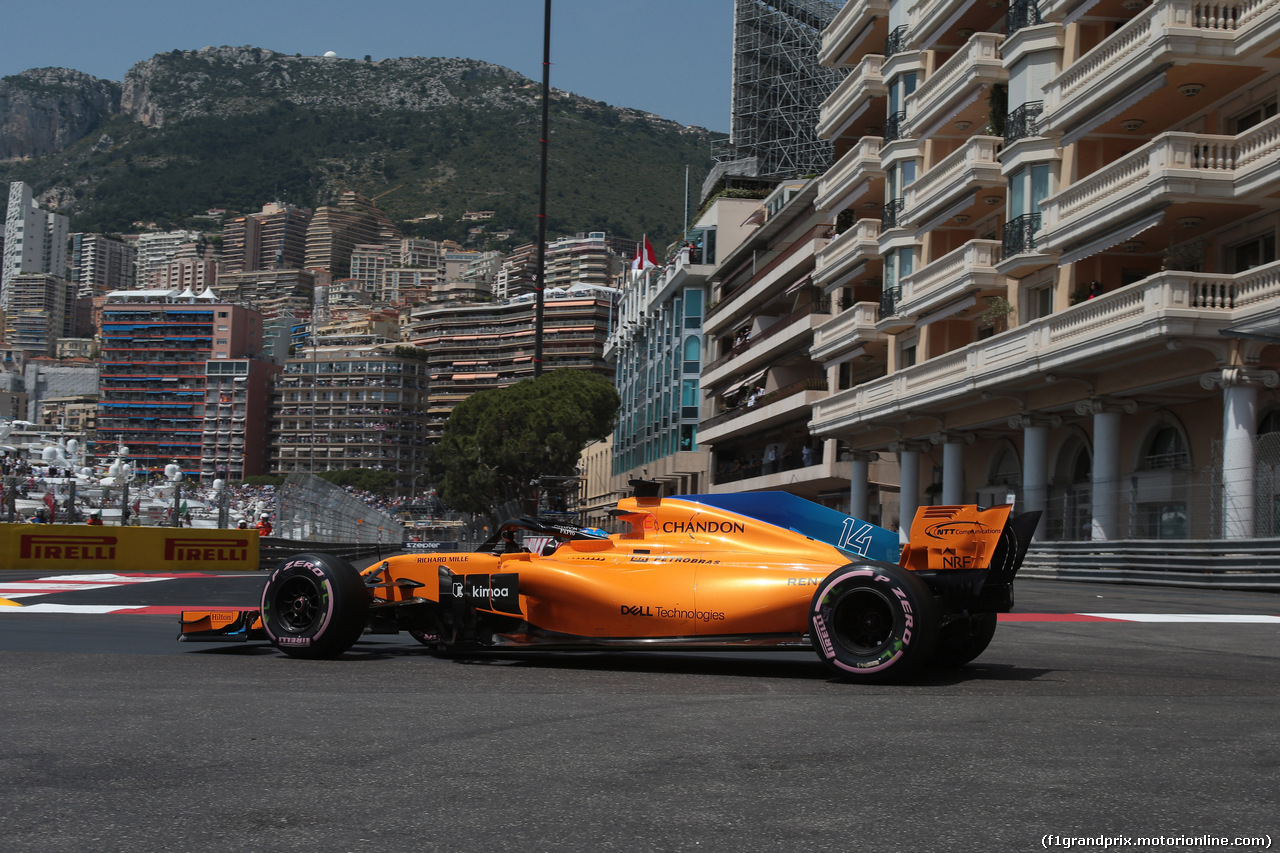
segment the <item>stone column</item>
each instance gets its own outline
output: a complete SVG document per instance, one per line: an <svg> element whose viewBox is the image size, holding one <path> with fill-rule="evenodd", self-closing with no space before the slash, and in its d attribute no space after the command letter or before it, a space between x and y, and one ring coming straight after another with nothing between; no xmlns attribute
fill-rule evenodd
<svg viewBox="0 0 1280 853"><path fill-rule="evenodd" d="M1076 410L1080 414L1093 414L1092 505L1091 539L1097 541L1121 539L1119 527L1120 489L1120 439L1121 413L1133 413L1137 407L1134 401L1113 402L1100 399L1095 399L1077 404Z"/></svg>
<svg viewBox="0 0 1280 853"><path fill-rule="evenodd" d="M908 541L911 525L919 505L920 451L913 446L901 444L897 446L900 472L899 529L901 542Z"/></svg>
<svg viewBox="0 0 1280 853"><path fill-rule="evenodd" d="M943 505L965 504L964 461L964 445L974 443L976 437L970 433L956 433L944 432L934 435L931 439L934 444L941 444L943 449L943 475L941 501Z"/></svg>
<svg viewBox="0 0 1280 853"><path fill-rule="evenodd" d="M850 495L850 508L849 515L862 520L868 519L869 514L869 464L878 460L879 456L876 452L854 451L851 456Z"/></svg>
<svg viewBox="0 0 1280 853"><path fill-rule="evenodd" d="M1022 487L1022 511L1047 512L1048 471L1048 433L1050 428L1060 428L1063 420L1057 416L1022 415L1009 420L1009 427L1023 430ZM1043 513L1034 538L1039 539L1045 526Z"/></svg>
<svg viewBox="0 0 1280 853"><path fill-rule="evenodd" d="M1280 375L1273 371L1232 367L1201 377L1201 385L1208 390L1219 384L1223 392L1222 506L1223 510L1222 535L1224 539L1254 538L1257 409L1260 383L1274 388L1280 380Z"/></svg>

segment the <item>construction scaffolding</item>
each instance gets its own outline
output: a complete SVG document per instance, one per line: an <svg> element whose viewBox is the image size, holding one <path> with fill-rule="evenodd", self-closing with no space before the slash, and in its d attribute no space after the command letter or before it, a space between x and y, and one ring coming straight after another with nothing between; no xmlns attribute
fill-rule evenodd
<svg viewBox="0 0 1280 853"><path fill-rule="evenodd" d="M826 172L834 161L832 142L816 137L820 107L840 83L846 71L821 67L818 62L822 33L844 5L840 0L735 0L731 135L728 146L713 141L713 156L719 162L753 163L752 176L786 178Z"/></svg>

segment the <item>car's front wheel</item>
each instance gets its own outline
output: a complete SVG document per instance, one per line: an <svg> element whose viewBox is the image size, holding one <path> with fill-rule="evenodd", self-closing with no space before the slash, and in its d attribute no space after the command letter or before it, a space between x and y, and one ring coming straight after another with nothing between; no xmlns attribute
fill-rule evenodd
<svg viewBox="0 0 1280 853"><path fill-rule="evenodd" d="M362 634L368 619L369 594L357 570L344 560L326 554L300 554L282 562L269 578L262 595L261 612L264 627L273 644L281 651L295 658L315 659L334 658L348 650Z"/></svg>
<svg viewBox="0 0 1280 853"><path fill-rule="evenodd" d="M847 680L866 682L882 681L908 674L931 656L937 636L939 621L935 599L927 585L907 570L889 563L848 564L831 573L815 591L809 610L809 628L816 653L832 670Z"/></svg>

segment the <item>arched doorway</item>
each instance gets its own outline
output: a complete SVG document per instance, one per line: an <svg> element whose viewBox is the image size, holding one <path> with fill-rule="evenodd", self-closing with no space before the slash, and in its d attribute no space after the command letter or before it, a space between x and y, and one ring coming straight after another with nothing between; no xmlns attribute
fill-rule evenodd
<svg viewBox="0 0 1280 853"><path fill-rule="evenodd" d="M1092 455L1087 441L1079 435L1072 435L1063 445L1058 454L1047 507L1047 536L1050 540L1069 541L1089 539L1092 525L1091 483L1092 479Z"/></svg>

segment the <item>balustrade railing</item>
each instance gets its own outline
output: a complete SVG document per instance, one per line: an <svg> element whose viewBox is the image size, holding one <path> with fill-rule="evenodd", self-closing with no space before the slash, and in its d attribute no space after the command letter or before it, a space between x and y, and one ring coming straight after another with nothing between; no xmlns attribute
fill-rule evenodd
<svg viewBox="0 0 1280 853"><path fill-rule="evenodd" d="M908 131L905 110L900 110L888 116L883 131L883 138L885 142L891 142L908 135Z"/></svg>
<svg viewBox="0 0 1280 853"><path fill-rule="evenodd" d="M902 24L890 32L886 38L885 44L884 55L886 59L905 50L909 28L907 24Z"/></svg>
<svg viewBox="0 0 1280 853"><path fill-rule="evenodd" d="M1015 255L1034 252L1036 248L1034 234L1041 228L1041 214L1037 212L1025 214L1016 217L1005 224L1002 237L1002 257L1008 258Z"/></svg>
<svg viewBox="0 0 1280 853"><path fill-rule="evenodd" d="M1038 0L1010 0L1009 6L1006 13L1006 33L1011 36L1020 29L1041 24L1043 21L1040 13Z"/></svg>
<svg viewBox="0 0 1280 853"><path fill-rule="evenodd" d="M1044 110L1043 101L1035 101L1022 104L1007 115L1004 130L1004 138L1006 145L1011 144L1015 141L1037 135L1037 120Z"/></svg>
<svg viewBox="0 0 1280 853"><path fill-rule="evenodd" d="M905 205L905 198L900 197L887 201L882 209L881 224L882 229L888 229L896 227Z"/></svg>

